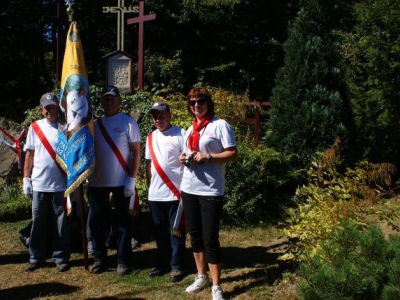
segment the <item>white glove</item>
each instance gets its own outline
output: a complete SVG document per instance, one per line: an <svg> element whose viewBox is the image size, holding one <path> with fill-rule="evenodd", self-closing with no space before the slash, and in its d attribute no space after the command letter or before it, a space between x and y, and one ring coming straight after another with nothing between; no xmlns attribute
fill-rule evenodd
<svg viewBox="0 0 400 300"><path fill-rule="evenodd" d="M24 177L23 180L23 193L27 196L31 198L32 198L33 194L33 189L30 177Z"/></svg>
<svg viewBox="0 0 400 300"><path fill-rule="evenodd" d="M124 183L124 196L126 197L130 197L134 194L135 190L135 178L127 176Z"/></svg>

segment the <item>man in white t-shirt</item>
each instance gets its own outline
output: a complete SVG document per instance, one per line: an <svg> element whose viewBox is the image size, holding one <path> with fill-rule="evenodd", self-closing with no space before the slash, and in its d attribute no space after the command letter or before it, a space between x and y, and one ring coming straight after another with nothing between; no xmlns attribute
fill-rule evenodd
<svg viewBox="0 0 400 300"><path fill-rule="evenodd" d="M183 227L182 208L179 189L183 172L183 165L180 164L179 157L183 149L184 143L183 136L185 131L176 126L171 125L171 112L169 106L163 102L156 102L148 112L151 114L153 123L156 128L147 138L145 156L147 163L146 167L147 183L149 187L148 197L150 210L154 225L154 231L157 247L157 260L156 267L149 274L150 277L160 276L170 271L170 282L177 282L183 279L184 275L185 231Z"/></svg>
<svg viewBox="0 0 400 300"><path fill-rule="evenodd" d="M52 258L56 265L58 271L63 272L69 269L68 263L70 256L70 243L69 228L64 193L67 182L66 175L55 160L55 151L58 138L59 129L62 125L58 121L59 102L57 97L52 93L46 93L40 98L41 112L45 118L32 123L28 131L25 147L26 153L24 167L23 190L26 195L32 198L32 227L30 237L29 250L30 256L29 263L25 268L25 272L31 272L42 266L46 258L46 243L48 236L48 227L52 228L53 236L53 251Z"/></svg>
<svg viewBox="0 0 400 300"><path fill-rule="evenodd" d="M105 114L94 122L95 150L95 157L96 163L93 173L89 179L87 193L90 205L89 222L94 261L91 272L97 274L104 272L106 267L107 250L106 241L106 234L110 227L109 219L110 213L109 199L111 192L114 201L118 226L117 257L117 275L127 275L130 271L130 263L132 254L131 243L132 217L129 213L130 198L135 192L135 179L138 174L140 163L140 133L138 125L134 119L129 116L119 112L121 100L118 88L114 86L108 86L102 92L102 106Z"/></svg>

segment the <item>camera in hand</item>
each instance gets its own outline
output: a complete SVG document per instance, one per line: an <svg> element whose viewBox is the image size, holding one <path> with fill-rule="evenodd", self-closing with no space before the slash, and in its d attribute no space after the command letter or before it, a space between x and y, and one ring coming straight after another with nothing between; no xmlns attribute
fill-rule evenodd
<svg viewBox="0 0 400 300"><path fill-rule="evenodd" d="M194 160L193 155L191 155L185 160L184 164L187 168L191 168L192 164Z"/></svg>

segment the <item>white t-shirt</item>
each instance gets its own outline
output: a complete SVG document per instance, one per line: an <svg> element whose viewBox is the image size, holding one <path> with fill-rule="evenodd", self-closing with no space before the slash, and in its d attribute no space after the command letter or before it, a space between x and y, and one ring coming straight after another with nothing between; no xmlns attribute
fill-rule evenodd
<svg viewBox="0 0 400 300"><path fill-rule="evenodd" d="M33 167L31 178L33 189L34 191L43 192L62 192L66 190L67 179L65 174L59 168L31 126L30 125L28 132L24 149L24 151L30 150L34 150ZM55 150L58 139L58 122L50 125L46 119L41 119L36 122L47 139L52 148Z"/></svg>
<svg viewBox="0 0 400 300"><path fill-rule="evenodd" d="M94 125L95 161L96 159L95 167L93 173L89 179L89 187L116 187L124 185L124 180L128 175L121 165L115 154L104 137L97 124L97 120L95 120ZM140 142L140 133L138 125L134 119L122 113L118 113L117 115L108 118L102 115L102 122L109 135L119 150L125 161L128 165L131 160L131 153L129 145L131 143Z"/></svg>
<svg viewBox="0 0 400 300"><path fill-rule="evenodd" d="M177 126L172 126L171 128L161 133L158 129L152 132L153 145L153 149L156 155L158 163L174 185L179 190L183 172L183 166L179 161L179 157L183 150L184 142L184 137L185 131ZM148 201L170 201L179 200L164 182L158 173L152 161L151 165L151 180L149 188L148 197ZM152 160L149 149L149 140L147 136L145 155L146 160Z"/></svg>
<svg viewBox="0 0 400 300"><path fill-rule="evenodd" d="M204 196L223 196L225 191L225 164L215 163L211 159L211 162L206 162L202 164L192 163L191 169L185 166L181 186L181 191L192 194ZM236 145L234 134L229 124L224 120L214 117L210 123L204 128L200 132L199 148L200 152L212 154L221 153L224 149L237 146ZM190 126L185 135L184 139L185 139L184 151L188 156L192 153L188 148L188 138L193 130L193 126Z"/></svg>

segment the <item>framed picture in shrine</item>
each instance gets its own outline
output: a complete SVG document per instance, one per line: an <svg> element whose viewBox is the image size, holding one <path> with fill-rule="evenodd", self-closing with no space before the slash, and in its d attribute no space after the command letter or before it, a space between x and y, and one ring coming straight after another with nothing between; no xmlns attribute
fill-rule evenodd
<svg viewBox="0 0 400 300"><path fill-rule="evenodd" d="M131 93L132 89L132 56L120 50L119 50L103 57L103 59L106 59L106 84L115 86L119 89L121 93Z"/></svg>

